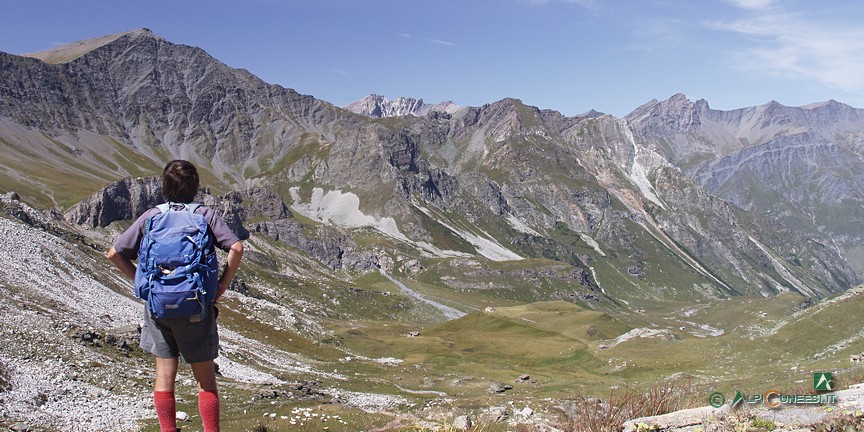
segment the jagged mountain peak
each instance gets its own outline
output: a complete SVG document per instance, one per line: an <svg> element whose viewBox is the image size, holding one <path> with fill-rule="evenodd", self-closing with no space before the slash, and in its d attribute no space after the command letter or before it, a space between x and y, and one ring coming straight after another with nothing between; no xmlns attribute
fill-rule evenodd
<svg viewBox="0 0 864 432"><path fill-rule="evenodd" d="M422 99L418 99L407 97L398 97L392 100L382 95L373 93L357 101L345 106L344 108L355 113L377 118L410 115L414 115L424 104Z"/></svg>
<svg viewBox="0 0 864 432"><path fill-rule="evenodd" d="M478 119L478 124L484 127L491 128L490 131L497 141L501 141L507 136L517 133L521 133L536 127L541 116L541 110L537 107L525 104L520 99L512 98L505 98L498 101L480 107Z"/></svg>
<svg viewBox="0 0 864 432"><path fill-rule="evenodd" d="M668 110L687 110L708 108L708 102L704 99L699 99L695 101L691 101L684 93L677 93L664 101L658 103Z"/></svg>
<svg viewBox="0 0 864 432"><path fill-rule="evenodd" d="M851 108L850 106L837 101L833 99L826 100L828 101L817 102L809 104L802 106L803 109L815 109L827 107L832 108L839 108L843 109L847 108Z"/></svg>
<svg viewBox="0 0 864 432"><path fill-rule="evenodd" d="M685 94L684 94L680 92L673 95L664 102L671 103L681 103L683 102L690 103L690 101Z"/></svg>
<svg viewBox="0 0 864 432"><path fill-rule="evenodd" d="M524 103L521 99L507 97L492 103L486 104L481 107L482 110L516 112L524 115L529 113L533 116L539 115L541 111L538 107Z"/></svg>
<svg viewBox="0 0 864 432"><path fill-rule="evenodd" d="M576 116L576 117L585 118L595 118L600 117L605 115L607 114L593 109L591 109L588 111L583 113Z"/></svg>
<svg viewBox="0 0 864 432"><path fill-rule="evenodd" d="M149 28L142 28L134 30L112 34L94 38L78 41L53 48L37 52L24 54L22 56L34 58L38 59L46 63L53 64L66 63L76 59L94 50L110 44L123 37L138 38L142 37L165 40L155 34Z"/></svg>
<svg viewBox="0 0 864 432"><path fill-rule="evenodd" d="M636 109L624 118L629 122L647 122L658 123L659 128L666 129L670 128L675 131L684 131L692 129L701 124L703 116L711 110L706 100L700 99L694 102L689 100L683 93L678 93L663 101L652 100Z"/></svg>
<svg viewBox="0 0 864 432"><path fill-rule="evenodd" d="M425 116L435 112L441 112L452 114L464 108L464 107L454 104L451 100L435 104L427 104L421 99L401 96L391 100L382 95L373 93L357 101L342 107L347 110L359 114L375 118L404 116L408 115L419 116Z"/></svg>
<svg viewBox="0 0 864 432"><path fill-rule="evenodd" d="M662 101L656 99L652 99L636 109L624 118L634 119L660 115L678 115L702 111L710 109L707 101L703 99L692 101L683 93L677 93L667 99Z"/></svg>
<svg viewBox="0 0 864 432"><path fill-rule="evenodd" d="M692 105L694 102L689 99L685 94L679 92L662 101L655 99L650 100L638 108L660 105L665 106L679 106Z"/></svg>

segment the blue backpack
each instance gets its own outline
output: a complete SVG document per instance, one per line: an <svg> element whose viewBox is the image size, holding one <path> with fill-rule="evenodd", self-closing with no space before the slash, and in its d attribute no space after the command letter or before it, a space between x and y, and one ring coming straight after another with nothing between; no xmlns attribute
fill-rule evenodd
<svg viewBox="0 0 864 432"><path fill-rule="evenodd" d="M169 318L188 317L198 315L203 319L206 311L205 305L214 301L218 286L218 263L205 216L194 213L200 204L167 203L156 207L161 212L147 219L138 254L138 264L135 277L136 296L146 301L152 316L156 318Z"/></svg>

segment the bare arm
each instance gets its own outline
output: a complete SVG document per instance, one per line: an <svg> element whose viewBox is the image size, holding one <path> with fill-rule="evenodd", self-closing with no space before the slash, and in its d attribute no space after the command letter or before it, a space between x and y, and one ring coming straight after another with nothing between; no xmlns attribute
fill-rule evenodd
<svg viewBox="0 0 864 432"><path fill-rule="evenodd" d="M224 293L228 288L229 284L236 274L244 252L244 247L242 241L237 241L230 248L226 261L226 266L222 274L219 279L219 288L215 298L216 302Z"/></svg>
<svg viewBox="0 0 864 432"><path fill-rule="evenodd" d="M116 251L112 245L107 254L107 258L114 263L117 268L121 270L129 279L134 280L136 269L132 261Z"/></svg>

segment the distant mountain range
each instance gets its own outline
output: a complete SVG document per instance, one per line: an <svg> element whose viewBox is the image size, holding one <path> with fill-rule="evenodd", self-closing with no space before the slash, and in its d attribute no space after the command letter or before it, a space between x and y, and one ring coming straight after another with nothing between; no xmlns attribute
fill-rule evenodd
<svg viewBox="0 0 864 432"><path fill-rule="evenodd" d="M580 283L559 285L579 297L618 300L632 298L695 298L744 294L772 295L790 290L817 297L845 290L857 282L862 265L862 143L862 111L833 101L799 108L785 107L776 103L731 111L713 111L705 101L691 102L682 95L648 103L621 119L593 112L573 118L506 99L479 107L461 107L449 102L431 105L409 98L388 99L374 95L343 108L263 81L245 71L229 68L199 48L173 44L144 29L94 39L24 56L0 54L0 136L4 149L0 162L4 174L0 189L17 191L26 202L80 216L82 199L90 210L107 214L75 218L107 224L136 212L113 212L110 200L94 207L107 185L127 177L156 175L169 158L187 158L199 166L214 197L256 188L273 193L304 220L292 223L328 227L341 235L333 256L346 257L343 249L361 250L356 233L373 234L394 248L431 258L473 257L483 260L549 259L574 267Z"/></svg>

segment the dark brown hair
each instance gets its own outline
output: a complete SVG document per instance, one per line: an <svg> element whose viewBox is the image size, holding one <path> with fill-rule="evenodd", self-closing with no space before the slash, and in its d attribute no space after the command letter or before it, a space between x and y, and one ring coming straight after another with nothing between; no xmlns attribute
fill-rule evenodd
<svg viewBox="0 0 864 432"><path fill-rule="evenodd" d="M188 161L182 160L173 160L167 164L163 172L162 179L162 191L165 198L168 202L189 203L193 202L199 186L199 178L196 167Z"/></svg>

